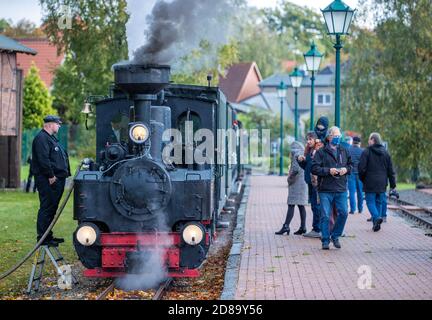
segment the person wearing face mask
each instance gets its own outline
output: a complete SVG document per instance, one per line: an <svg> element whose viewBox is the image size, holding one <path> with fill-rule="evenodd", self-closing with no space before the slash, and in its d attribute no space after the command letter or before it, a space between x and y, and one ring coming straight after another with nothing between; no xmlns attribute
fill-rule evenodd
<svg viewBox="0 0 432 320"><path fill-rule="evenodd" d="M359 175L363 183L363 187L366 197L366 203L372 217L373 231L378 232L381 228L381 224L386 220L386 209L387 205L386 192L389 181L390 183L390 187L392 191L396 189L396 180L391 157L383 145L380 134L376 133L372 133L370 136L368 141L369 147L362 153L358 167Z"/></svg>
<svg viewBox="0 0 432 320"><path fill-rule="evenodd" d="M314 131L310 131L306 136L307 140L307 144L304 155L299 155L296 159L300 166L304 171L304 179L308 186L309 200L311 207L313 215L312 226L312 231L303 235L306 237L311 238L320 238L321 236L320 215L321 217L320 206L318 200L317 185L317 181L316 176L312 175L311 171L313 158L316 153L320 148L318 145L318 137Z"/></svg>
<svg viewBox="0 0 432 320"><path fill-rule="evenodd" d="M326 140L329 124L329 120L327 117L323 116L318 119L318 120L314 130L319 140L320 139L324 144L326 141Z"/></svg>
<svg viewBox="0 0 432 320"><path fill-rule="evenodd" d="M351 173L352 167L352 163L351 156L348 150L341 145L341 130L337 127L332 127L328 133L328 144L317 152L313 159L312 170L312 174L318 175L318 189L321 211L321 232L322 250L330 250L330 240L336 248L340 249L341 245L338 238L342 236L348 214L348 208L347 203L348 199L347 184L347 175ZM336 207L337 215L334 227L330 230L330 217L333 207Z"/></svg>
<svg viewBox="0 0 432 320"><path fill-rule="evenodd" d="M62 122L58 116L48 116L44 118L44 124L43 128L34 139L32 145L32 157L31 170L34 175L37 189L39 193L40 205L37 221L37 241L39 241L46 231L51 223L55 215L64 190L66 178L70 176L70 166L67 152L63 149L55 135L59 131ZM58 238L54 238L51 231L43 243L43 245L56 246L60 243L64 242L64 239Z"/></svg>

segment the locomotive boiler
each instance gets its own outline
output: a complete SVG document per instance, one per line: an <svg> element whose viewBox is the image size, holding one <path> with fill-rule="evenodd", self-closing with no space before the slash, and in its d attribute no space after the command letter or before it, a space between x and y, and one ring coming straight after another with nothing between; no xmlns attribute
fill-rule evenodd
<svg viewBox="0 0 432 320"><path fill-rule="evenodd" d="M193 133L203 128L214 132L214 158L220 158L221 150L225 150L223 156L228 159L228 139L217 141L217 129L230 129L238 131L240 125L234 111L219 88L170 84L170 67L163 65L118 64L113 67L115 80L110 97L96 103L96 145L97 157L94 162L88 159L75 178L74 203L74 218L79 223L73 238L76 251L86 269L84 274L89 277L119 277L129 274L138 274L144 272L146 257L156 250L162 250L163 265L169 277L195 277L199 275L198 268L205 259L215 235L219 216L231 192L235 191L243 170L241 164L217 163L172 163L165 161L163 154L165 147L172 141L163 133L168 129L175 129L183 133L188 123L192 124ZM182 149L183 154L188 147L183 142ZM241 152L236 145L235 152Z"/></svg>

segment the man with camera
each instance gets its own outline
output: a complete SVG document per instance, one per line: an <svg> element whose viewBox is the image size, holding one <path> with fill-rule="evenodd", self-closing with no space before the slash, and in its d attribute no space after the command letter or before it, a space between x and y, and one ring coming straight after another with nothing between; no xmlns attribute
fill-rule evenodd
<svg viewBox="0 0 432 320"><path fill-rule="evenodd" d="M366 197L366 203L372 217L373 227L373 232L378 232L381 228L381 224L386 221L386 213L387 205L386 192L389 180L391 190L389 195L398 197L398 194L396 190L396 180L391 157L383 145L380 134L376 133L372 133L369 138L369 146L362 154L358 168L360 179L362 180Z"/></svg>
<svg viewBox="0 0 432 320"><path fill-rule="evenodd" d="M342 236L348 214L348 207L347 202L348 198L347 185L347 174L351 174L352 164L351 156L348 150L341 145L341 130L337 127L333 127L329 130L327 138L329 143L315 154L312 165L312 174L318 176L318 190L321 207L321 237L323 250L329 250L329 245L331 240L336 248L340 249L341 245L338 238ZM336 221L332 232L330 232L330 216L333 206L336 206L337 216Z"/></svg>

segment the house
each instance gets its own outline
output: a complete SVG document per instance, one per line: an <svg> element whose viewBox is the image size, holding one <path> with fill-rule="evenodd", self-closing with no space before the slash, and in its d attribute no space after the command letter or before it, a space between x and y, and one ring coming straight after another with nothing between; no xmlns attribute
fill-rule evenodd
<svg viewBox="0 0 432 320"><path fill-rule="evenodd" d="M241 63L231 66L228 70L225 76L220 76L219 86L222 92L226 95L227 99L238 112L248 113L252 108L264 109L262 110L270 111L270 106L268 102L261 92L260 83L263 79L257 65L254 61L250 63Z"/></svg>
<svg viewBox="0 0 432 320"><path fill-rule="evenodd" d="M36 50L29 48L14 40L3 35L0 35L0 57L1 61L0 68L0 84L1 88L0 103L0 189L5 188L19 188L20 186L21 135L22 129L22 108L23 70L19 69L17 65L17 54L24 54L34 56L38 53Z"/></svg>
<svg viewBox="0 0 432 320"><path fill-rule="evenodd" d="M33 63L37 66L40 71L40 76L42 80L45 84L47 88L51 88L53 83L54 75L55 70L61 65L64 59L64 54L58 54L56 45L51 44L47 38L31 38L29 39L19 39L19 42L26 46L35 50L39 53L37 56L31 56L27 55L19 54L17 60L17 66L24 71L24 76L26 76L30 68Z"/></svg>
<svg viewBox="0 0 432 320"><path fill-rule="evenodd" d="M334 67L328 66L315 75L315 119L320 115L332 115L334 112L334 104L335 82ZM287 98L286 98L289 109L294 110L295 106L295 96L288 73L286 74L276 74L264 80L259 84L264 94L272 94L277 97L277 89L283 81L287 88ZM305 75L301 86L298 90L298 109L300 114L300 118L305 120L310 119L311 91L311 85L310 74L303 70L300 71ZM279 105L272 104L272 108L274 112L280 112ZM290 121L293 122L293 118L291 118Z"/></svg>

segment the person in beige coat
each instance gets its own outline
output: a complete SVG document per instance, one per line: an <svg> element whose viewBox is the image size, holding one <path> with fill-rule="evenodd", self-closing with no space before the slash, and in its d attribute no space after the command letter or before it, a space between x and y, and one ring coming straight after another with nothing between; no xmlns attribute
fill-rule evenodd
<svg viewBox="0 0 432 320"><path fill-rule="evenodd" d="M305 207L308 203L308 188L304 178L304 172L296 160L297 156L304 154L304 146L299 142L296 141L291 144L291 164L288 176L288 201L287 199L288 209L286 218L281 230L274 234L282 235L286 232L288 236L290 232L290 224L294 216L295 206L298 206L300 212L301 224L300 229L293 234L298 235L306 234L306 212Z"/></svg>

